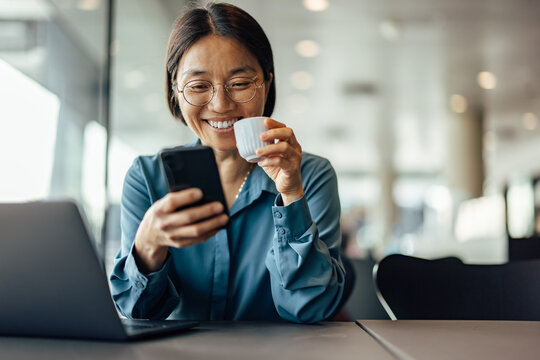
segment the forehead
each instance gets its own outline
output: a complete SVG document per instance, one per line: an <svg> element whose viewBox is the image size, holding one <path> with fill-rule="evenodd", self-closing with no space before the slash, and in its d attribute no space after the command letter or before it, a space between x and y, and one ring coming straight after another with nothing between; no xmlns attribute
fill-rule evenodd
<svg viewBox="0 0 540 360"><path fill-rule="evenodd" d="M207 75L211 77L225 77L233 75L235 71L238 72L238 69L246 69L248 73L253 72L261 73L262 70L255 56L243 45L237 40L232 38L214 35L209 35L200 39L191 46L184 54L180 60L177 75L178 79L183 79L197 75Z"/></svg>

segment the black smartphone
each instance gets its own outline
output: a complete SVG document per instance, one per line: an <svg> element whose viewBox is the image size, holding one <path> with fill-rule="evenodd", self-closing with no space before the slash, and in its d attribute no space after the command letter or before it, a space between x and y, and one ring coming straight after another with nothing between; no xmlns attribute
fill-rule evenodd
<svg viewBox="0 0 540 360"><path fill-rule="evenodd" d="M201 189L203 193L203 198L199 201L188 206L196 206L215 201L221 202L224 208L224 212L228 214L227 205L222 187L215 157L212 149L207 146L179 146L177 147L164 149L159 152L159 159L169 192L174 192L194 187Z"/></svg>

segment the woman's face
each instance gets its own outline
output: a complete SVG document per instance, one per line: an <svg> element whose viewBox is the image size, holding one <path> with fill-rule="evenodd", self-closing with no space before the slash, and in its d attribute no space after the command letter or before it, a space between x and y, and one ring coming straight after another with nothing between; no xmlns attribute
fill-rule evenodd
<svg viewBox="0 0 540 360"><path fill-rule="evenodd" d="M217 151L236 151L236 144L233 127L233 123L243 118L263 115L264 108L271 79L265 83L262 70L256 58L240 43L236 39L213 35L209 35L202 38L192 45L184 54L180 60L177 75L177 82L179 90L188 82L194 80L205 80L210 82L214 85L215 91L214 96L210 102L203 106L195 106L188 103L181 93L177 93L179 105L186 123L201 140L202 144L210 146ZM261 88L257 89L255 97L251 101L244 103L233 102L227 95L223 84L235 77L254 79L257 85L264 84Z"/></svg>

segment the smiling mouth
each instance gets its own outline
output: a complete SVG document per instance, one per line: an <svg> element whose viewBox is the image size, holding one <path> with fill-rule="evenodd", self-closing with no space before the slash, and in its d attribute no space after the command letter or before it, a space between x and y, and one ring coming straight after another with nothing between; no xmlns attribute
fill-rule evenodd
<svg viewBox="0 0 540 360"><path fill-rule="evenodd" d="M214 128L219 129L228 129L232 127L233 127L234 123L241 119L242 118L236 118L238 119L233 119L226 121L216 121L206 120L208 124Z"/></svg>

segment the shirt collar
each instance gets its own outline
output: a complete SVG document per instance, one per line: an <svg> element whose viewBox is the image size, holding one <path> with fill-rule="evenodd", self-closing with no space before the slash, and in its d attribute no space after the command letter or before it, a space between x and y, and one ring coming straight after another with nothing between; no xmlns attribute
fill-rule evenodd
<svg viewBox="0 0 540 360"><path fill-rule="evenodd" d="M278 193L273 180L269 178L262 168L258 166L256 166L249 175L240 194L233 204L230 210L230 214L231 216L247 207L261 197L265 192L276 196Z"/></svg>
<svg viewBox="0 0 540 360"><path fill-rule="evenodd" d="M259 192L266 191L272 193L276 195L278 194L274 181L270 178L262 168L257 165L253 170L247 180L245 186L249 192Z"/></svg>

